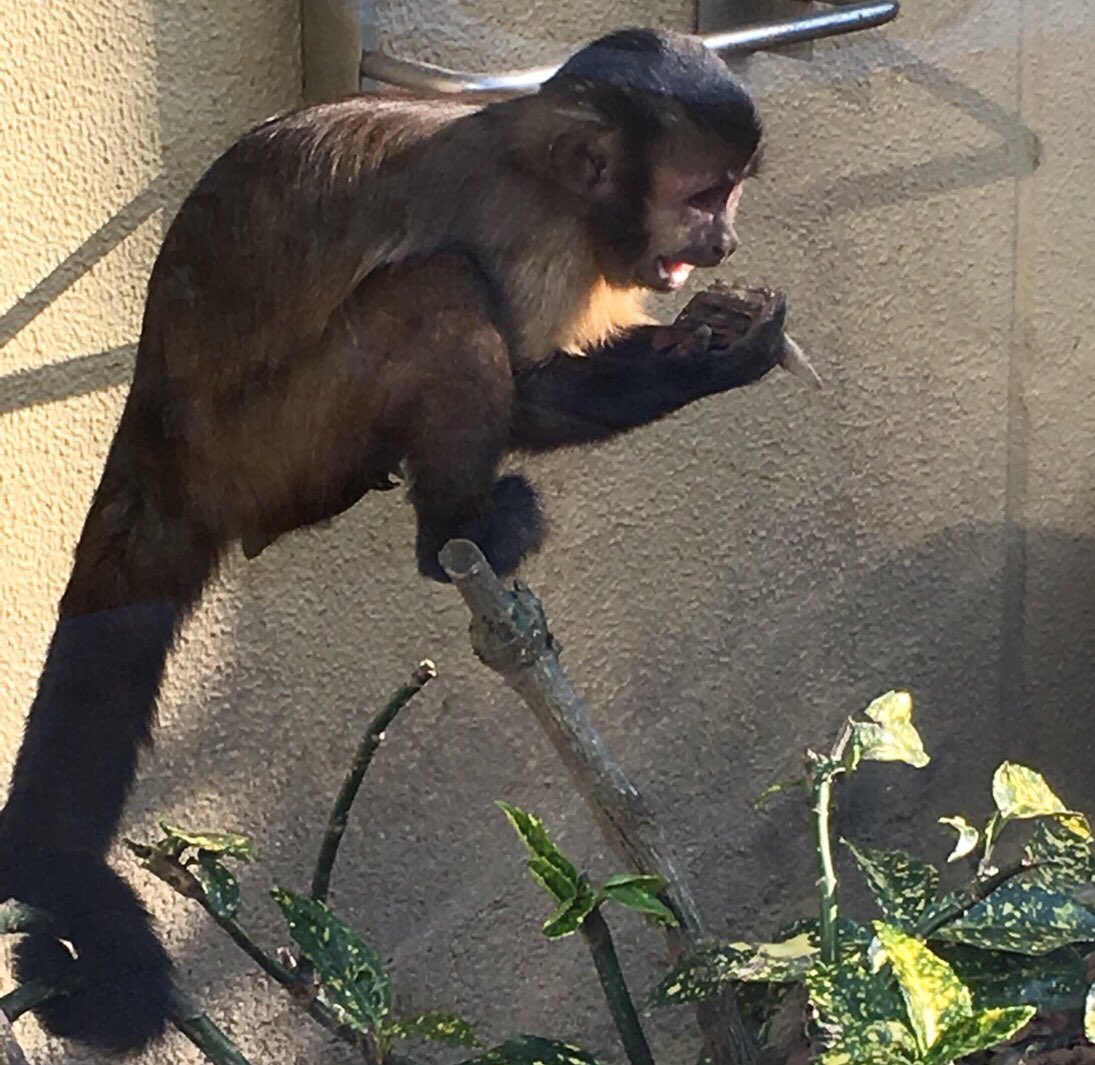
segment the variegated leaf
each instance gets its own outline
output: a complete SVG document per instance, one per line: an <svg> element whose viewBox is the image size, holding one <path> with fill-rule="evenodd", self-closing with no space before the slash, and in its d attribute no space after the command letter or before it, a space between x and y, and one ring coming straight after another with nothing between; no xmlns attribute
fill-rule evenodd
<svg viewBox="0 0 1095 1065"><path fill-rule="evenodd" d="M888 1031L896 1046L905 1042L899 1030L904 1028L915 1051L915 1043L905 1024L906 1017L904 1004L894 981L885 975L870 970L861 955L836 965L815 964L805 975L809 1003L815 1014L822 1045L833 1051L843 1050L853 1054L861 1042L860 1033L873 1032L879 1037L866 1040L872 1043L879 1042L883 1031Z"/></svg>
<svg viewBox="0 0 1095 1065"><path fill-rule="evenodd" d="M576 868L563 854L549 836L542 821L538 818L504 801L497 801L498 805L532 855L528 866L534 878L560 905L577 897L581 878Z"/></svg>
<svg viewBox="0 0 1095 1065"><path fill-rule="evenodd" d="M922 1054L930 1050L944 1031L972 1015L972 999L969 991L959 980L950 966L921 942L897 928L884 922L875 922L876 935L898 981L917 1044Z"/></svg>
<svg viewBox="0 0 1095 1065"><path fill-rule="evenodd" d="M959 834L953 850L947 859L947 863L952 863L971 854L976 850L980 837L979 830L960 815L948 817L940 817L937 822L951 827Z"/></svg>
<svg viewBox="0 0 1095 1065"><path fill-rule="evenodd" d="M427 1013L394 1022L385 1028L384 1033L388 1038L418 1038L466 1047L476 1047L478 1042L473 1025L468 1021L453 1014L437 1013Z"/></svg>
<svg viewBox="0 0 1095 1065"><path fill-rule="evenodd" d="M908 692L891 691L876 699L866 708L865 713L870 721L853 723L852 737L844 762L850 770L861 760L878 761L901 761L918 768L925 766L931 761L924 749L920 736L912 722L912 699Z"/></svg>
<svg viewBox="0 0 1095 1065"><path fill-rule="evenodd" d="M359 1031L380 1029L391 1008L391 984L376 953L321 902L276 886L271 893L284 915L289 933L300 948L302 955L312 963L321 982L321 997L345 1024Z"/></svg>
<svg viewBox="0 0 1095 1065"><path fill-rule="evenodd" d="M165 835L165 842L172 842L178 847L188 847L249 862L254 858L253 840L246 835L235 833L207 833L187 831L164 820L160 820L159 824Z"/></svg>
<svg viewBox="0 0 1095 1065"><path fill-rule="evenodd" d="M974 1007L979 1010L1002 1006L1035 1005L1041 1013L1081 1009L1087 988L1086 969L1083 957L1075 948L1068 947L1037 957L952 944L937 943L932 941L932 949L951 965L961 982L970 989Z"/></svg>
<svg viewBox="0 0 1095 1065"><path fill-rule="evenodd" d="M458 1065L599 1065L595 1058L575 1046L542 1038L537 1036L518 1035L474 1058L463 1061Z"/></svg>
<svg viewBox="0 0 1095 1065"><path fill-rule="evenodd" d="M1032 1019L1036 1012L1033 1007L1021 1006L988 1009L959 1020L944 1032L923 1059L924 1065L948 1065L956 1059L994 1046L1007 1040Z"/></svg>
<svg viewBox="0 0 1095 1065"><path fill-rule="evenodd" d="M849 841L844 841L860 869L875 900L887 921L907 929L913 928L927 906L935 900L939 877L935 868L903 852L894 850L862 850Z"/></svg>
<svg viewBox="0 0 1095 1065"><path fill-rule="evenodd" d="M1082 815L1069 810L1049 786L1042 775L1027 767L1011 762L1003 762L994 773L992 788L994 800L1001 816L1006 820L1040 817L1050 815L1056 816L1065 828L1083 838L1091 840L1091 831L1086 819Z"/></svg>
<svg viewBox="0 0 1095 1065"><path fill-rule="evenodd" d="M1095 914L1075 902L1069 895L1049 890L1037 883L1013 880L1004 884L957 919L944 925L932 934L933 939L970 945L986 949L1002 950L1031 955L1041 955L1073 943L1095 942Z"/></svg>

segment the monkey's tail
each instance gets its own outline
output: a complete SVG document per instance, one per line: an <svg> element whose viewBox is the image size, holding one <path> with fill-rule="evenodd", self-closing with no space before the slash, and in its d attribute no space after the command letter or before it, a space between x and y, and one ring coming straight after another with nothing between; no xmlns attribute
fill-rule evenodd
<svg viewBox="0 0 1095 1065"><path fill-rule="evenodd" d="M168 1016L172 965L135 893L104 860L135 775L139 749L150 742L156 699L167 654L182 620L196 602L218 559L216 540L190 515L177 487L182 484L162 443L137 440L127 408L75 553L74 566L15 766L9 798L0 816L0 900L12 896L55 915L77 958L53 938L29 935L17 947L16 965L19 981L41 979L73 991L38 1008L37 1015L48 1031L112 1051L136 1049L161 1034Z"/></svg>

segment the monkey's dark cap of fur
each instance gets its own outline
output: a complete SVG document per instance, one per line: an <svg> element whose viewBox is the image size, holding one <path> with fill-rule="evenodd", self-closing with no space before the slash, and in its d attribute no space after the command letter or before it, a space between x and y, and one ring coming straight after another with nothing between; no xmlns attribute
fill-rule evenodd
<svg viewBox="0 0 1095 1065"><path fill-rule="evenodd" d="M760 139L760 121L750 96L718 56L705 47L698 38L670 31L633 28L617 31L595 40L570 57L544 87L547 92L585 87L595 95L598 89L616 89L630 96L671 97L680 103L696 124L742 142L751 138L755 144Z"/></svg>

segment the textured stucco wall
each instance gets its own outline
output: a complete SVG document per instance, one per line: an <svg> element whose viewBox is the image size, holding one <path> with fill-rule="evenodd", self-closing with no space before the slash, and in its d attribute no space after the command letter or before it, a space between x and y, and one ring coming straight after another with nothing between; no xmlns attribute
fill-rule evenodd
<svg viewBox="0 0 1095 1065"><path fill-rule="evenodd" d="M746 198L741 249L728 275L777 282L792 294L792 324L830 383L820 396L779 375L744 393L711 399L626 441L527 463L552 517L553 540L522 574L545 598L569 668L614 748L666 823L717 927L737 933L799 913L814 873L789 804L753 816L748 802L767 782L796 773L802 747L829 734L841 716L890 684L912 687L934 763L923 771L866 767L846 793L840 828L870 842L889 829L941 856L938 813L984 813L990 768L1005 755L1040 765L1073 803L1095 808L1088 715L1093 661L1095 392L1091 367L1095 230L1089 199L1095 15L1082 0L941 0L907 9L888 30L815 47L812 60L758 57L740 65L759 97L770 131L769 167ZM433 656L443 674L390 734L346 839L333 902L392 962L400 1010L456 1006L480 1020L491 1039L519 1029L569 1037L619 1059L581 943L543 944L527 912L543 909L491 799L503 796L543 814L572 853L600 874L617 867L522 706L471 658L456 593L416 581L409 510L393 493L365 501L326 530L293 534L251 563L233 555L173 661L156 757L147 760L126 824L139 835L159 812L188 823L234 826L254 833L261 860L244 873L248 924L273 941L278 923L261 896L268 883L304 884L315 837L357 727L419 656ZM3 752L10 757L40 662L70 550L118 411L145 278L167 209L216 150L251 121L297 97L296 3L219 6L99 3L79 9L22 4L0 16L3 142L0 146L0 679ZM540 60L621 21L690 26L690 2L512 4L496 0L382 1L376 6L380 43L394 51L454 65L501 66ZM257 1061L342 1062L350 1057L301 1025L205 923L141 877L187 982ZM642 983L656 971L657 949L637 921L619 920L628 966ZM665 1061L691 1060L687 1017L664 1018L656 1036ZM177 1036L146 1061L197 1061Z"/></svg>

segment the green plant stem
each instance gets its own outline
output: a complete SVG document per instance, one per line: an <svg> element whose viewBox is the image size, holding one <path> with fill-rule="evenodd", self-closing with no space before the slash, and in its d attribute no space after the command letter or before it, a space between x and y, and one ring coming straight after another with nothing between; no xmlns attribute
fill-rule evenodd
<svg viewBox="0 0 1095 1065"><path fill-rule="evenodd" d="M203 1052L206 1058L217 1065L251 1065L248 1061L222 1030L183 993L175 989L172 994L170 1013L173 1025ZM9 1021L13 1021L47 1001L68 993L65 989L55 988L36 980L19 986L0 999L0 1009Z"/></svg>
<svg viewBox="0 0 1095 1065"><path fill-rule="evenodd" d="M175 858L144 845L125 839L124 844L143 860L145 867L180 895L197 902L244 953L271 979L286 989L294 1000L319 1024L340 1039L366 1052L368 1048L359 1032L340 1022L336 1015L317 998L310 980L303 973L283 965L259 945L236 919L218 913L210 906L200 885L191 873Z"/></svg>
<svg viewBox="0 0 1095 1065"><path fill-rule="evenodd" d="M962 916L999 887L1016 876L1038 867L1038 863L1021 859L1004 867L988 877L972 880L948 908L934 915L918 929L919 937L925 941L941 928Z"/></svg>
<svg viewBox="0 0 1095 1065"><path fill-rule="evenodd" d="M174 1026L200 1050L206 1058L217 1065L250 1065L247 1059L215 1022L214 1022L182 992L174 990L171 1003L171 1015Z"/></svg>
<svg viewBox="0 0 1095 1065"><path fill-rule="evenodd" d="M438 673L430 660L422 660L407 683L398 689L373 719L358 746L351 766L344 779L335 801L322 839L311 882L311 896L318 901L325 901L328 894L331 875L341 840L347 826L349 813L368 768L383 739L384 733L407 703Z"/></svg>
<svg viewBox="0 0 1095 1065"><path fill-rule="evenodd" d="M18 986L0 998L0 1011L7 1017L9 1021L13 1021L42 1003L63 993L51 987L42 981L36 980Z"/></svg>
<svg viewBox="0 0 1095 1065"><path fill-rule="evenodd" d="M43 911L14 899L9 899L0 905L0 934L39 933L55 935L59 932L58 924L53 916Z"/></svg>
<svg viewBox="0 0 1095 1065"><path fill-rule="evenodd" d="M821 957L826 964L835 964L839 956L838 911L838 884L832 850L830 823L833 781L844 769L842 763L846 747L852 736L854 727L851 720L846 720L828 758L824 759L815 758L811 771L815 822L816 844L820 874L818 879Z"/></svg>
<svg viewBox="0 0 1095 1065"><path fill-rule="evenodd" d="M630 994L608 926L599 908L594 908L586 917L581 926L581 931L589 947L602 988L630 1065L654 1065L653 1058Z"/></svg>
<svg viewBox="0 0 1095 1065"><path fill-rule="evenodd" d="M836 962L839 948L837 928L838 905L837 894L837 881L832 853L829 818L833 777L831 773L820 771L814 783L814 807L817 855L821 874L818 879L821 953L823 963L832 964Z"/></svg>

